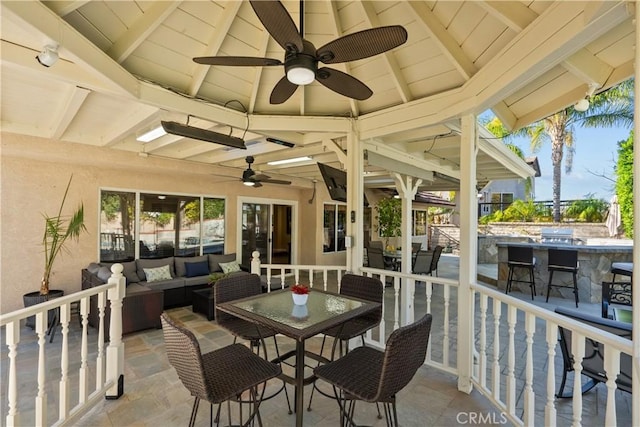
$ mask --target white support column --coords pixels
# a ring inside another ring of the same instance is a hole
[[[633,211],[635,212],[633,225],[634,235],[634,243],[633,260],[634,264],[640,266],[640,251],[634,251],[640,242],[640,215],[636,214],[640,211],[640,150],[635,149],[633,155],[633,178],[635,184],[633,188]],[[640,100],[638,95],[640,88],[640,65],[639,61],[640,53],[640,5],[634,2],[635,10],[635,57],[634,70],[635,74],[634,103],[634,139],[640,137]],[[632,386],[636,391],[640,390],[640,327],[634,327],[632,334],[633,349]],[[632,405],[632,425],[636,426],[640,425],[640,405]],[[640,292],[632,292],[632,304],[635,308],[640,307]],[[632,319],[634,325],[640,325],[640,309],[633,310]],[[635,274],[632,279],[632,285],[636,290],[640,288],[640,274]]]
[[[414,184],[413,177],[394,173],[393,175],[398,193],[401,199],[402,204],[401,244],[401,273],[411,273],[412,269],[412,255],[411,251],[412,233],[412,203],[415,197],[418,188],[422,183],[422,179],[417,179]],[[415,282],[412,280],[402,279],[401,306],[401,325],[407,325],[414,322],[414,304]]]
[[[458,329],[457,346],[458,389],[469,394],[472,389],[471,377],[473,370],[474,339],[473,326],[473,300],[470,285],[477,280],[477,213],[476,178],[476,149],[477,143],[476,116],[470,114],[462,117],[462,129],[460,155],[460,168],[461,172],[460,191],[460,260],[458,298]]]
[[[347,270],[353,272],[358,272],[363,265],[364,240],[363,219],[364,193],[364,160],[363,145],[356,130],[354,130],[347,135],[347,162],[346,166],[347,172],[347,223],[346,230],[347,236],[351,237],[351,247],[347,249]]]
[[[116,283],[117,287],[109,289],[108,296],[111,310],[109,336],[110,334],[110,341],[106,355],[106,379],[114,383],[106,392],[106,399],[117,399],[124,393],[124,344],[122,341],[122,301],[125,295],[126,280],[122,273],[123,269],[122,264],[117,263],[112,265],[111,270],[112,274],[107,283]]]

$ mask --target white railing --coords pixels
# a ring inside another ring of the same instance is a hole
[[[457,374],[456,360],[457,336],[451,334],[452,328],[457,323],[457,304],[452,304],[451,293],[452,289],[457,290],[459,283],[455,280],[430,276],[362,267],[360,273],[369,276],[379,277],[383,284],[392,281],[392,287],[385,287],[385,294],[389,291],[393,291],[392,307],[388,307],[390,300],[386,295],[383,301],[383,318],[386,322],[381,323],[377,340],[373,338],[371,330],[367,336],[367,342],[380,348],[384,348],[387,335],[385,330],[387,322],[392,324],[392,330],[411,323],[417,318],[425,313],[433,314],[433,320],[425,364],[453,374]],[[432,310],[437,305],[442,309]]]
[[[605,426],[619,425],[616,419],[616,379],[620,371],[620,353],[633,354],[632,341],[626,339],[526,302],[481,285],[474,284],[471,287],[480,310],[476,310],[475,328],[478,352],[478,368],[472,379],[475,386],[515,425],[537,425],[542,423],[546,426],[562,425],[567,419],[557,420],[556,381],[555,363],[558,343],[558,326],[572,332],[571,351],[574,356],[574,390],[581,390],[581,363],[585,355],[585,337],[604,345],[604,365],[607,377],[607,396],[605,414]],[[581,392],[576,392],[571,399],[573,425],[581,425],[583,408]],[[542,353],[540,345],[534,352],[535,340],[539,334],[545,342]],[[535,391],[534,384],[546,381],[546,389]],[[544,421],[535,418],[537,402],[539,413],[544,413]],[[524,382],[516,376],[516,372],[525,372]],[[507,338],[503,340],[506,328]],[[568,404],[568,398],[562,404]],[[506,386],[503,391],[501,384]],[[491,346],[486,343],[492,341]]]
[[[2,394],[7,397],[2,399],[8,406],[2,410],[6,426],[36,425],[71,425],[103,398],[117,398],[122,394],[124,355],[124,345],[121,340],[122,333],[121,314],[125,285],[121,264],[114,264],[111,269],[112,275],[107,284],[57,298],[23,309],[0,315],[0,326],[6,341],[8,360],[3,361],[3,379]],[[99,325],[94,348],[89,348],[88,316],[91,296],[96,296],[99,315]],[[48,413],[48,390],[53,380],[47,380],[48,376],[58,378],[58,394],[53,393],[52,400],[58,403],[57,415]],[[78,307],[82,327],[80,336],[70,336],[71,306]],[[111,311],[109,330],[111,340],[105,350],[105,336],[104,313],[108,299]],[[47,332],[50,321],[61,330],[60,342],[47,342]],[[55,353],[60,355],[59,369],[55,367],[53,361],[46,359],[50,346],[59,346]],[[35,325],[34,332],[21,326],[21,322],[35,315]],[[23,345],[29,350],[18,352],[21,341],[21,333],[25,333]],[[33,333],[37,336],[37,348],[30,350],[34,343]],[[93,372],[95,383],[89,378]],[[21,410],[21,408],[33,408],[33,410]],[[37,357],[32,356],[37,350]],[[77,380],[77,388],[73,385]],[[33,404],[28,403],[33,398]]]

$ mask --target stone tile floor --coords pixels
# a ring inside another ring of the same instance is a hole
[[[90,426],[170,426],[187,424],[193,399],[182,385],[166,357],[162,330],[150,330],[125,336],[125,395],[114,401],[103,400],[75,425]],[[457,380],[455,376],[424,365],[412,381],[398,396],[399,423],[403,426],[446,426],[472,424],[470,417],[481,417],[475,425],[505,424],[500,414],[485,397],[475,390],[469,395],[457,391]],[[182,322],[195,333],[204,352],[230,344],[234,339],[214,322],[210,322],[202,315],[193,313],[189,307],[168,310],[169,314]],[[31,364],[37,356],[37,343],[32,331],[23,326],[18,369],[19,395],[27,392],[29,385],[36,383],[36,373]],[[305,426],[339,426],[337,403],[332,400],[315,393],[311,412],[305,410]],[[582,425],[603,426],[607,389],[602,384],[583,396],[583,408]],[[544,413],[546,381],[538,379],[546,378],[546,348],[542,339],[534,345],[535,358],[543,361],[534,367],[536,400],[536,425],[544,425]],[[289,426],[295,424],[295,416],[288,414],[284,393],[262,403],[261,414],[264,426]],[[47,344],[47,375],[51,378],[60,378],[59,334],[52,344]],[[374,404],[358,403],[356,419],[359,424],[378,426],[385,423],[377,418]],[[631,425],[631,395],[617,391],[618,406],[617,410],[619,425]],[[458,278],[458,257],[443,254],[438,272],[440,277]],[[555,399],[559,425],[570,425],[572,417],[571,400]],[[47,387],[50,421],[54,424],[57,414],[57,384]],[[23,425],[33,425],[33,398],[20,403]],[[74,354],[71,358],[72,401],[77,401],[78,381],[77,377],[78,355]],[[2,384],[7,385],[7,348],[3,345],[0,355]],[[451,327],[450,360],[455,364],[455,339],[457,316],[450,318]],[[202,402],[195,425],[209,425],[209,407]],[[571,305],[572,301],[552,298],[547,305],[538,297],[533,303],[552,309],[557,305]],[[516,372],[519,393],[516,409],[522,415],[522,386],[524,370]],[[6,385],[0,392],[2,425],[7,411]],[[280,351],[292,350],[295,343],[284,337],[278,337]],[[308,341],[307,349],[319,351],[321,338],[314,338]],[[439,293],[434,290],[434,318],[442,315],[442,306],[435,303]],[[72,319],[70,339],[79,335],[78,322]],[[558,351],[556,357],[556,376],[558,385],[561,372],[561,359]],[[580,303],[580,308],[598,314],[599,306]],[[95,348],[97,333],[90,327],[89,348]],[[521,343],[516,343],[517,358],[526,356]],[[435,348],[441,337],[436,329],[432,335],[432,344]],[[530,295],[515,292],[511,295],[530,301]],[[544,330],[536,327],[536,337],[544,337]],[[308,402],[311,386],[305,387],[305,401]],[[506,388],[503,377],[502,389],[503,399]],[[293,399],[293,388],[288,387],[290,398]],[[279,387],[274,381],[268,388]],[[90,383],[96,375],[90,372]],[[228,421],[223,411],[223,424]],[[237,420],[237,412],[232,408],[233,414]],[[4,330],[0,338],[4,343]],[[269,352],[274,353],[269,343]],[[393,330],[389,324],[387,331]]]

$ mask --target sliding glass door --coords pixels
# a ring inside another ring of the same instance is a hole
[[[292,259],[291,251],[292,235],[292,205],[243,202],[242,207],[242,223],[241,261],[243,265],[249,265],[253,251],[259,251],[261,263],[278,264],[290,264]]]

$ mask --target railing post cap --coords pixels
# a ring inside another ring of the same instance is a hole
[[[122,274],[122,273],[124,269],[123,265],[119,263],[114,263],[111,267],[111,272],[114,274]]]

